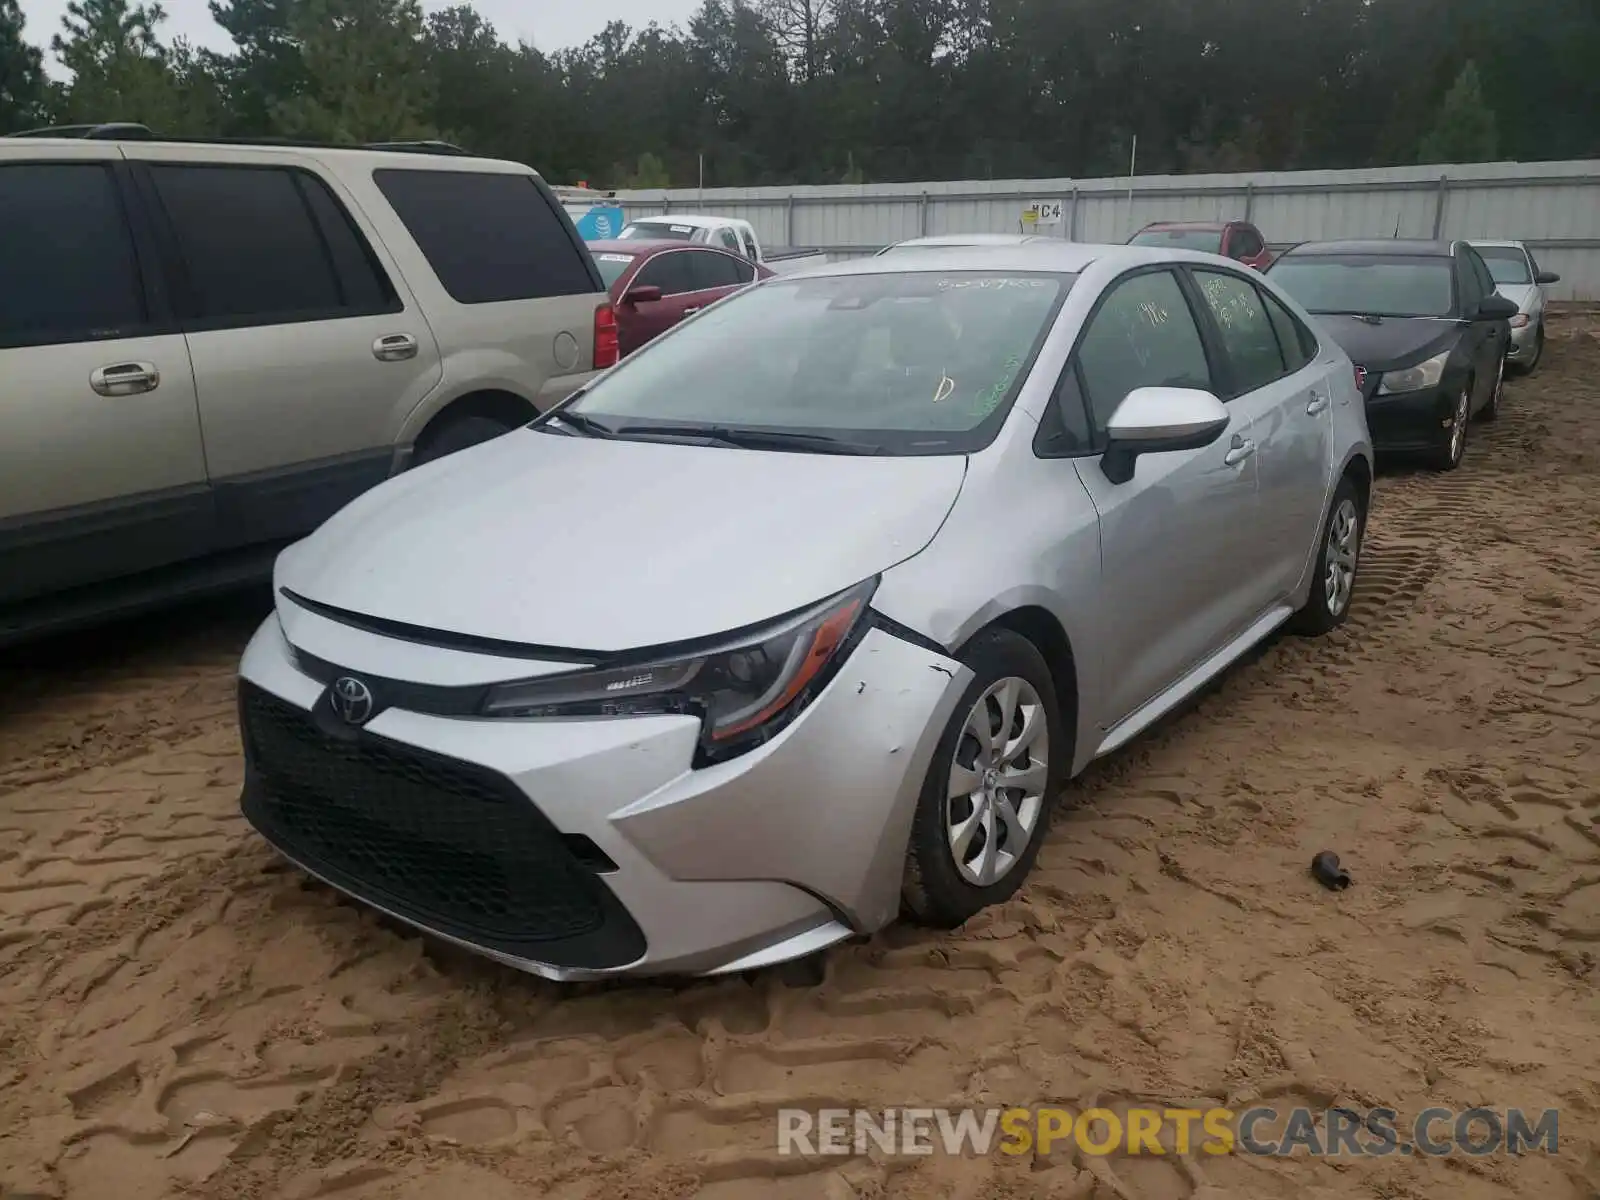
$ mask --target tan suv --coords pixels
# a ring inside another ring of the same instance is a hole
[[[160,140],[139,126],[96,126],[0,138],[0,642],[265,575],[276,552],[388,475],[521,425],[616,360],[616,327],[601,278],[570,221],[539,175],[521,164],[477,158],[438,142],[352,148]]]

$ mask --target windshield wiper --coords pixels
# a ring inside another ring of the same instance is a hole
[[[628,424],[611,431],[618,436],[677,440],[682,439],[746,449],[798,450],[809,452],[851,455],[873,455],[881,452],[881,447],[871,444],[847,441],[823,434],[772,430],[760,430],[714,425],[667,424],[659,425]]]
[[[562,410],[550,414],[549,420],[564,424],[588,436],[606,438],[614,436],[618,431],[585,415]]]

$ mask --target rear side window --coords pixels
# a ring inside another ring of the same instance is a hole
[[[731,287],[750,282],[753,277],[753,266],[728,255],[709,252],[699,252],[686,255],[694,260],[693,267],[697,290]]]
[[[1309,329],[1269,292],[1264,289],[1258,289],[1266,306],[1267,311],[1276,332],[1287,370],[1291,373],[1297,372],[1308,364],[1316,356],[1318,345],[1315,336]]]
[[[1274,327],[1257,289],[1247,280],[1232,275],[1196,270],[1194,276],[1213,318],[1229,360],[1235,395],[1251,391],[1271,383],[1285,374],[1285,362]]]
[[[23,164],[0,167],[0,347],[89,341],[130,336],[146,323],[146,310],[131,237],[114,179],[108,167],[97,164]]]
[[[375,182],[409,231],[451,298],[465,305],[595,293],[599,290],[586,261],[586,252],[575,241],[564,218],[547,201],[531,175],[429,170],[382,169],[374,172]]]

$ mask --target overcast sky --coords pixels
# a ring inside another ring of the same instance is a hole
[[[674,23],[686,26],[688,17],[698,8],[699,0],[532,0],[477,0],[473,5],[507,42],[527,41],[546,51],[580,45],[614,19],[640,28],[653,19],[664,25]],[[198,45],[217,50],[232,50],[230,39],[211,19],[206,0],[163,0],[168,19],[159,31],[164,41],[182,35]],[[28,40],[47,49],[52,35],[59,31],[67,0],[21,0]],[[430,12],[450,4],[424,0],[424,8]]]

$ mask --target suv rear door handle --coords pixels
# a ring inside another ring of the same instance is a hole
[[[93,371],[90,377],[91,388],[101,396],[114,397],[132,395],[153,391],[160,383],[160,373],[153,364],[145,362],[127,362],[104,366]]]
[[[400,361],[415,357],[419,350],[418,340],[407,332],[382,336],[376,339],[372,346],[372,353],[379,361]]]
[[[1326,409],[1329,403],[1328,397],[1317,392],[1313,391],[1310,395],[1306,410],[1308,414],[1314,415]]]
[[[1229,449],[1224,458],[1224,462],[1228,465],[1236,465],[1246,460],[1255,452],[1256,446],[1253,440],[1235,435]]]

